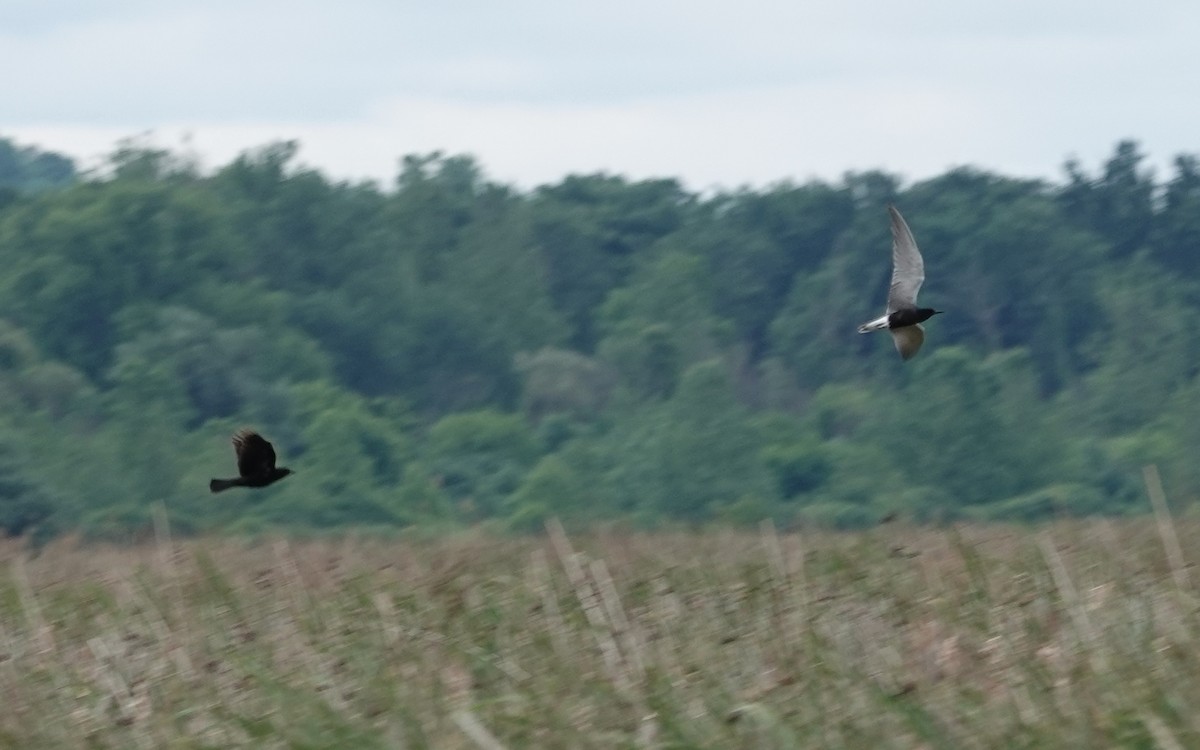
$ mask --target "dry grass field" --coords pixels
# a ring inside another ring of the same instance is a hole
[[[14,542],[0,550],[0,748],[883,748],[1200,747],[1200,575],[1188,561],[1200,560],[1200,523],[1157,524],[1148,520],[1063,522],[1038,528],[970,526],[935,531],[891,526],[854,534],[710,531],[691,533],[598,532],[569,538],[555,527],[542,538],[506,539],[469,535],[430,541],[365,538],[171,541],[164,527],[155,541],[126,549],[59,541],[32,557]]]

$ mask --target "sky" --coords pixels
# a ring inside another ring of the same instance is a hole
[[[1069,157],[1095,172],[1121,139],[1136,139],[1161,177],[1168,177],[1174,155],[1200,153],[1200,4],[1193,0],[925,1],[906,3],[878,0],[611,0],[600,4],[557,0],[326,0],[5,0],[0,15],[0,136],[77,158],[84,168],[97,166],[127,137],[190,155],[207,168],[217,168],[243,152],[278,140],[299,140],[301,161],[338,179],[392,182],[402,155],[435,151],[475,156],[488,178],[528,188],[557,181],[567,174],[604,172],[640,178],[675,177],[694,190],[760,187],[783,181],[836,180],[847,172],[881,168],[914,182],[965,164],[1011,176],[1060,180]]]

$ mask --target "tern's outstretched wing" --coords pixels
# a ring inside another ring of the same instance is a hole
[[[890,329],[896,348],[903,360],[907,360],[914,356],[923,344],[924,338],[924,328],[919,324]]]
[[[917,295],[924,280],[924,271],[923,260],[910,230],[902,216],[894,206],[889,205],[888,209],[891,219],[891,229],[893,237],[893,274],[888,299],[887,311],[890,313],[900,309],[915,308]],[[916,346],[920,346],[919,340]]]

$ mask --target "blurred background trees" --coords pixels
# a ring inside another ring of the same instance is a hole
[[[1066,164],[1060,185],[961,168],[910,186],[882,172],[849,174],[842,180],[698,194],[669,179],[634,181],[610,174],[574,175],[526,193],[491,181],[469,156],[407,155],[392,186],[335,182],[300,163],[298,143],[267,144],[208,174],[172,153],[123,142],[104,169],[82,176],[68,158],[0,139],[0,522],[4,533],[138,534],[162,501],[182,530],[474,524],[531,530],[554,514],[575,525],[622,518],[640,524],[722,521],[857,525],[895,512],[915,520],[986,518],[1031,520],[1057,514],[1139,512],[1138,469],[1158,462],[1174,500],[1187,505],[1200,495],[1198,346],[1190,332],[1200,313],[1200,174],[1195,156],[1179,155],[1169,175],[1151,173],[1136,142],[1121,142],[1102,165]],[[858,336],[855,326],[881,309],[889,276],[888,201],[903,209],[925,254],[929,277],[921,299],[949,312],[930,323],[928,343],[917,361],[901,364],[886,337]],[[205,482],[234,465],[228,435],[245,423],[269,435],[298,478],[261,492],[209,498]]]

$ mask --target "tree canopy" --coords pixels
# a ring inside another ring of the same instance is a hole
[[[124,142],[105,169],[81,176],[68,158],[0,139],[0,389],[5,395],[0,515],[7,533],[77,529],[98,535],[138,532],[161,501],[184,530],[490,523],[525,530],[554,514],[573,524],[623,518],[642,524],[773,518],[780,523],[863,524],[895,511],[917,520],[1139,512],[1145,505],[1135,483],[1142,463],[1159,463],[1173,499],[1188,503],[1200,493],[1195,446],[1199,359],[1189,322],[1200,319],[1200,173],[1195,156],[1179,155],[1165,178],[1150,171],[1136,142],[1120,142],[1104,165],[1066,164],[1060,183],[1023,180],[963,167],[912,185],[883,172],[847,174],[843,179],[695,194],[673,179],[633,180],[610,174],[573,175],[526,192],[490,180],[472,157],[437,153],[405,156],[391,186],[337,182],[301,163],[296,143],[268,144],[206,174],[175,154]],[[921,299],[942,309],[917,360],[901,364],[886,337],[857,335],[856,325],[880,312],[890,271],[889,201],[904,211],[925,257],[928,278]],[[255,494],[207,496],[207,480],[231,466],[230,433],[244,424],[267,434],[298,478]]]

